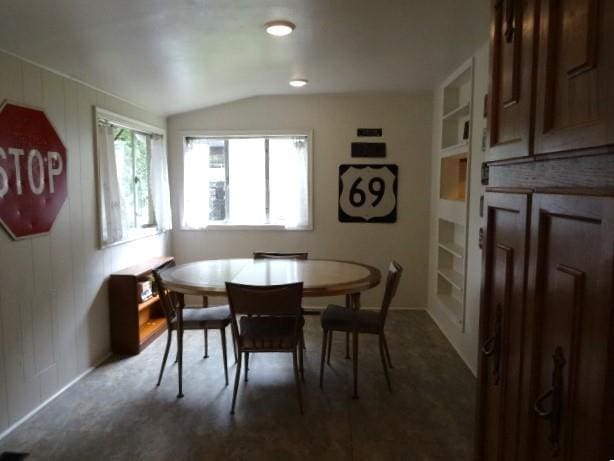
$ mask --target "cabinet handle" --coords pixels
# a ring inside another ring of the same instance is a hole
[[[500,381],[501,341],[502,312],[503,308],[501,303],[498,303],[496,307],[495,316],[495,331],[493,336],[485,340],[481,347],[481,350],[484,355],[488,357],[493,356],[494,361],[493,368],[494,385],[498,385]]]
[[[511,43],[514,37],[515,31],[515,4],[516,0],[506,0],[506,23],[504,35],[507,43]]]
[[[547,410],[544,409],[543,404],[545,400],[552,397],[553,393],[553,388],[551,388],[539,396],[536,401],[534,405],[534,411],[541,417],[545,419],[549,419],[553,412],[553,409]]]
[[[539,396],[535,402],[534,409],[538,416],[550,422],[550,433],[548,438],[552,449],[552,456],[555,457],[560,453],[560,442],[561,422],[563,402],[563,394],[564,384],[563,369],[566,363],[562,347],[557,346],[552,356],[553,361],[552,384],[551,388]],[[545,410],[544,405],[547,399],[551,400],[550,408]]]

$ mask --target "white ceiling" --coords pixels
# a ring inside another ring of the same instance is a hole
[[[0,48],[100,88],[160,114],[171,114],[256,95],[388,91],[410,91],[431,89],[451,70],[470,55],[488,36],[489,0],[71,0],[0,0]],[[289,19],[297,25],[295,32],[288,37],[274,38],[264,32],[264,23],[275,19]],[[287,84],[292,77],[309,79],[309,86],[296,90]]]

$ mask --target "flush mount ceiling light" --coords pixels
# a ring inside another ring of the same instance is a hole
[[[303,87],[308,83],[308,80],[304,79],[294,79],[289,81],[290,86],[298,88]]]
[[[295,28],[295,24],[289,21],[285,20],[275,20],[265,24],[266,32],[271,35],[281,37],[279,36],[284,36],[288,35],[293,32]]]

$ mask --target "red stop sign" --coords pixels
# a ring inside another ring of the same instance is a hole
[[[5,102],[0,108],[0,222],[12,238],[16,239],[49,232],[67,196],[67,164],[66,149],[58,135],[43,111]]]

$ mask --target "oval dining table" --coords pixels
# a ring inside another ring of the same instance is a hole
[[[204,260],[178,265],[168,269],[160,274],[166,288],[184,295],[213,296],[226,296],[225,281],[248,285],[267,286],[303,282],[303,297],[318,297],[344,295],[346,307],[356,309],[360,308],[360,293],[378,285],[381,279],[381,273],[377,268],[356,262],[318,259],[300,260],[272,259],[248,259],[226,259]],[[183,313],[184,302],[181,296],[177,317],[177,341],[179,398],[183,397],[182,388],[183,330]],[[346,337],[346,357],[349,350],[349,344]]]

